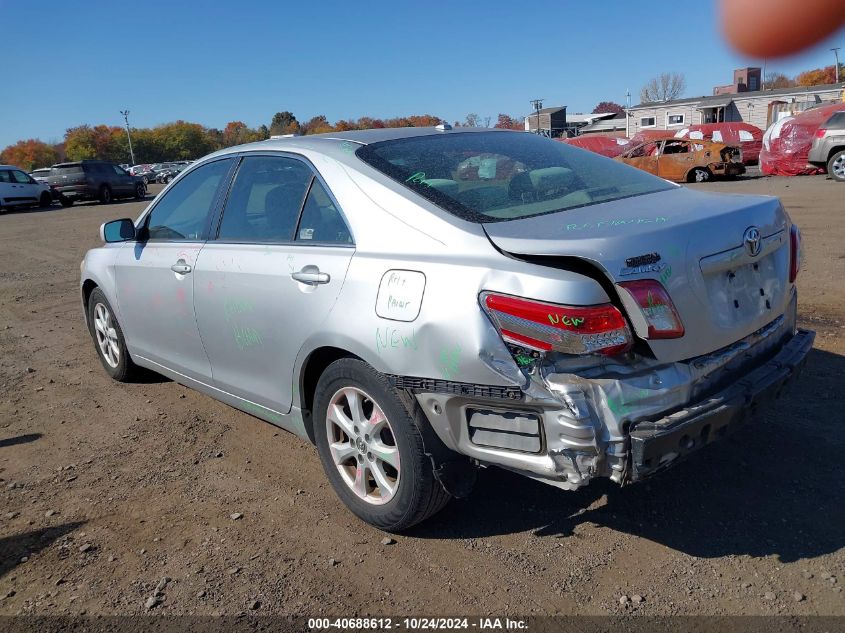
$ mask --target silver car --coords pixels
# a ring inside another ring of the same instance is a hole
[[[130,380],[140,366],[158,372],[315,443],[326,474],[341,500],[361,519],[388,531],[410,527],[471,490],[478,467],[499,466],[570,491],[604,476],[620,484],[640,481],[727,433],[781,393],[803,364],[815,334],[796,328],[796,277],[800,263],[800,234],[777,198],[704,193],[673,184],[607,158],[529,133],[444,127],[387,129],[269,140],[224,150],[195,162],[162,191],[137,220],[119,219],[100,227],[104,246],[88,252],[81,266],[81,294],[86,321],[105,370],[118,381]]]

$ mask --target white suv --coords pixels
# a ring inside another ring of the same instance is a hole
[[[17,167],[9,165],[0,165],[0,212],[5,209],[20,206],[34,206],[47,207],[51,205],[54,200],[49,186],[36,180]]]

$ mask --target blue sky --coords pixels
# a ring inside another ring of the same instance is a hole
[[[570,112],[588,112],[602,99],[624,103],[627,89],[636,104],[642,84],[661,71],[681,71],[687,76],[687,96],[710,94],[713,86],[731,82],[733,69],[762,61],[741,57],[728,48],[717,31],[715,10],[710,2],[499,2],[333,2],[292,3],[248,0],[191,2],[40,1],[0,0],[0,27],[10,80],[0,95],[0,148],[23,138],[60,141],[66,128],[84,123],[123,124],[118,110],[129,108],[131,125],[144,127],[181,119],[221,128],[234,119],[252,126],[268,124],[275,111],[291,110],[301,121],[322,113],[331,121],[362,116],[384,117],[429,113],[454,121],[471,112],[494,119],[499,112],[524,115],[530,111],[529,99],[543,97],[546,105],[568,105]],[[790,73],[834,63],[830,46],[845,46],[845,30],[798,57],[768,61],[766,69]]]

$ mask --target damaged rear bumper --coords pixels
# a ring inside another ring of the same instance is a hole
[[[415,394],[433,429],[447,448],[482,465],[496,465],[565,489],[578,489],[597,477],[607,477],[619,484],[640,480],[678,461],[681,457],[724,435],[728,430],[752,416],[763,403],[779,396],[786,384],[797,376],[811,347],[815,333],[796,329],[794,308],[741,341],[707,355],[676,363],[595,369],[594,373],[564,370],[535,372],[516,398],[511,394],[437,388],[437,384],[397,384]]]
[[[642,421],[635,424],[630,434],[631,450],[630,480],[638,481],[675,463],[680,458],[699,449],[724,435],[755,414],[760,406],[779,397],[787,386],[800,374],[813,343],[815,332],[800,329],[797,334],[783,346],[776,356],[728,388],[694,405],[653,421]]]

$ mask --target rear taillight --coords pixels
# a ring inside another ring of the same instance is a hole
[[[487,292],[482,292],[480,299],[483,308],[504,340],[510,344],[541,352],[553,351],[571,354],[582,354],[599,353],[606,355],[618,354],[625,351],[631,346],[632,338],[622,313],[612,304],[588,306],[565,306]]]
[[[795,282],[800,268],[802,252],[801,251],[801,235],[797,225],[792,224],[790,231],[790,266],[789,279],[790,283]]]
[[[681,338],[685,331],[680,318],[667,292],[661,283],[655,280],[638,280],[620,283],[619,286],[627,290],[640,308],[648,326],[648,339],[656,339]]]
[[[820,128],[816,130],[815,135],[816,138],[822,138],[826,135],[827,130],[823,128]]]

